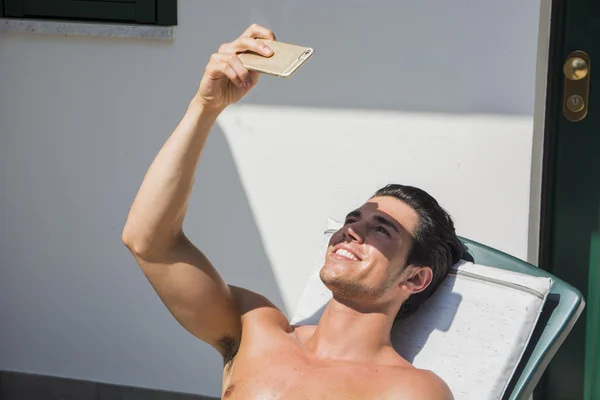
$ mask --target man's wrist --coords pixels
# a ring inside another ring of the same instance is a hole
[[[216,120],[219,115],[223,112],[226,107],[210,107],[205,105],[201,99],[195,96],[190,103],[188,108],[188,112],[192,112],[199,118]]]

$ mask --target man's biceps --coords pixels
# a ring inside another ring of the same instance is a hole
[[[246,314],[257,309],[264,308],[278,309],[272,302],[265,297],[253,291],[232,285],[228,285],[230,291],[241,316],[243,317]]]
[[[234,339],[241,337],[241,324],[238,312],[234,309],[219,302],[215,303],[207,304],[201,307],[184,307],[172,310],[173,315],[180,325],[193,335],[206,342],[216,347],[215,345],[221,343],[223,337],[228,337]]]
[[[268,326],[277,327],[285,330],[290,329],[289,321],[278,307],[265,297],[257,293],[241,288],[232,287],[232,291],[239,305],[238,308],[240,311],[240,320],[245,329],[250,326],[259,326],[263,327]]]

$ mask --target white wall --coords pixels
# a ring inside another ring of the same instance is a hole
[[[240,105],[223,115],[208,142],[200,167],[186,226],[187,234],[204,250],[228,281],[260,291],[291,314],[317,251],[326,216],[341,217],[386,182],[413,183],[431,192],[454,215],[459,233],[522,257],[527,257],[532,129],[539,2],[471,0],[425,2],[283,1],[218,2],[179,0],[179,24],[174,42],[11,34],[0,34],[0,369],[23,371],[214,395],[220,394],[220,361],[216,352],[181,329],[161,304],[119,239],[124,220],[147,166],[179,119],[194,92],[209,54],[254,21],[272,27],[280,40],[313,46],[317,54],[289,81],[264,76],[258,88]]]

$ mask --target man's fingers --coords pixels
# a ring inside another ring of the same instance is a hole
[[[222,55],[218,54],[214,54],[206,68],[206,72],[209,78],[214,79],[218,79],[225,76],[231,80],[236,86],[240,87],[246,87],[245,83],[241,79],[231,65],[221,59]]]
[[[264,56],[269,57],[273,55],[273,50],[266,44],[260,40],[255,39],[248,37],[241,37],[234,42],[233,42],[235,49],[235,53],[240,53],[246,51],[252,51],[256,53]]]
[[[246,51],[251,51],[264,56],[269,57],[273,55],[273,50],[267,45],[261,41],[255,39],[268,39],[275,40],[275,36],[271,30],[258,25],[254,24],[243,34],[239,38],[232,42],[221,45],[218,50],[218,53],[230,54],[233,53],[242,53]]]
[[[252,87],[252,80],[250,76],[249,71],[245,68],[240,60],[236,54],[225,54],[221,55],[222,61],[226,63],[234,70],[236,74],[245,85],[247,87]]]
[[[242,36],[254,38],[260,38],[267,39],[276,40],[274,33],[269,29],[261,26],[257,24],[252,24],[242,35]]]
[[[233,42],[221,45],[217,53],[213,54],[206,68],[207,76],[211,79],[219,79],[225,76],[237,86],[241,88],[250,88],[255,85],[258,79],[258,74],[247,70],[243,65],[237,55],[237,54],[249,51],[268,57],[272,56],[274,52],[271,48],[259,39],[268,39],[275,40],[275,36],[271,30],[256,24],[253,24],[237,39]]]
[[[252,86],[255,86],[257,83],[259,79],[260,75],[260,73],[256,71],[249,71],[249,75],[252,83]]]
[[[269,57],[273,55],[273,50],[266,44],[259,40],[248,37],[240,37],[233,42],[224,44],[219,47],[218,52],[223,54],[242,53],[247,51],[251,51],[264,56]]]
[[[243,82],[232,67],[228,64],[224,62],[223,63],[219,63],[218,66],[225,76],[226,76],[237,86],[241,88],[246,86]]]

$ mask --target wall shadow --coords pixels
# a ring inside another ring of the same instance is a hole
[[[239,286],[255,291],[265,296],[285,313],[287,311],[262,240],[258,227],[240,178],[230,147],[221,128],[216,123],[210,135],[197,171],[196,181],[191,197],[187,216],[184,225],[184,230],[191,241],[205,253],[228,284]]]
[[[242,26],[254,22],[270,27],[281,41],[314,47],[315,55],[292,79],[264,79],[260,89],[251,94],[247,101],[254,104],[274,104],[291,106],[414,111],[460,114],[469,113],[531,115],[533,111],[539,12],[539,2],[525,4],[514,1],[500,3],[463,0],[452,2],[436,1],[432,3],[401,1],[385,3],[385,7],[376,7],[358,0],[321,2],[314,0],[272,3],[262,0],[244,2],[241,12],[227,15],[232,24]],[[234,36],[235,32],[223,32],[221,18],[215,18],[207,24],[220,35]],[[507,13],[512,9],[518,9],[519,13]]]

